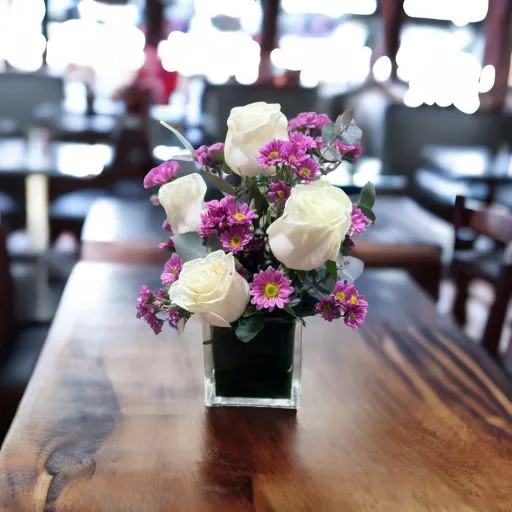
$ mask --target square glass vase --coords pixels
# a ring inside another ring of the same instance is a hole
[[[302,322],[275,318],[266,318],[264,328],[249,342],[240,341],[232,328],[216,327],[203,322],[205,406],[241,406],[279,408],[298,410],[301,390],[302,338]]]

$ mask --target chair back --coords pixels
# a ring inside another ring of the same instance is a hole
[[[500,341],[504,323],[506,318],[509,302],[512,295],[512,215],[508,211],[487,206],[482,209],[476,209],[466,206],[466,197],[456,196],[454,215],[455,241],[455,251],[472,249],[476,236],[483,235],[505,248],[497,277],[494,283],[495,298],[490,310],[483,337],[483,345],[492,356],[502,362],[499,352]],[[512,357],[512,340],[510,340],[507,350]],[[478,252],[473,264],[478,267]],[[505,355],[504,360],[512,360],[510,356]]]
[[[8,119],[14,122],[17,128],[26,133],[30,127],[34,125],[34,120],[37,114],[37,110],[42,107],[50,107],[54,109],[60,108],[64,97],[64,87],[62,78],[36,74],[8,72],[0,75],[0,118]]]
[[[425,106],[413,108],[400,104],[391,104],[386,110],[384,126],[383,161],[383,172],[387,174],[396,174],[410,176],[422,165],[422,149],[428,145],[465,146],[471,147],[482,146],[490,149],[491,153],[496,153],[505,138],[506,119],[500,112],[495,114],[477,113],[469,115],[452,108],[443,108],[435,106]]]
[[[13,285],[10,272],[10,262],[7,250],[6,235],[0,224],[0,356],[4,353],[6,349],[13,337],[14,333],[14,312]]]
[[[289,119],[302,112],[309,111],[315,111],[317,107],[318,95],[316,89],[308,89],[294,86],[278,87],[266,84],[246,86],[235,84],[229,84],[220,86],[207,85],[204,91],[202,99],[202,111],[205,119],[204,130],[206,142],[211,143],[224,141],[227,130],[226,122],[232,108],[238,106],[261,101],[281,104],[281,110]]]

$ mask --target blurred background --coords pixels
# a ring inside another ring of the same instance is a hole
[[[179,141],[159,123],[162,119],[179,129],[196,146],[223,141],[230,108],[255,101],[279,102],[289,119],[304,110],[328,114],[332,119],[349,107],[363,130],[363,155],[354,166],[340,166],[328,179],[352,195],[370,179],[377,185],[377,222],[357,247],[367,266],[405,269],[436,302],[442,315],[452,313],[474,340],[481,341],[493,322],[493,336],[506,339],[508,294],[497,322],[492,313],[504,269],[510,268],[510,245],[507,238],[466,236],[453,221],[457,195],[508,211],[512,208],[512,172],[510,163],[512,76],[510,68],[512,4],[505,0],[0,0],[0,350],[0,399],[15,408],[34,365],[70,271],[79,258],[134,264],[161,262],[163,257],[154,247],[166,236],[161,230],[162,210],[152,207],[141,184],[145,172],[179,152]],[[456,254],[463,240],[472,252],[462,271]],[[183,164],[182,173],[194,171],[193,164]],[[219,193],[211,186],[208,198]]]

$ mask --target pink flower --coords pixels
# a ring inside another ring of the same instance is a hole
[[[355,285],[342,281],[338,281],[335,285],[332,295],[333,295],[340,305],[346,308],[353,306],[360,306],[367,307],[368,304],[363,295],[359,293]]]
[[[240,225],[236,225],[223,232],[220,236],[220,240],[224,248],[231,252],[235,254],[242,251],[247,245],[253,237],[252,232],[248,230],[246,226]]]
[[[208,147],[209,146],[204,145],[198,148],[194,153],[195,159],[197,163],[202,166],[207,167],[214,167],[215,163],[213,156],[213,151],[224,151],[224,143],[216,143]]]
[[[316,304],[315,309],[316,313],[322,316],[323,319],[330,322],[341,317],[341,309],[339,304],[335,298],[331,295],[330,295],[323,298]]]
[[[289,303],[290,296],[293,292],[290,279],[286,277],[283,273],[269,266],[265,271],[261,271],[255,275],[253,281],[250,286],[251,303],[259,310],[266,309],[273,311],[275,307],[283,309],[285,304]]]
[[[182,269],[182,262],[179,256],[175,252],[171,257],[165,264],[161,276],[161,280],[164,285],[169,286],[178,280],[180,273]]]
[[[251,226],[253,220],[258,218],[257,213],[251,209],[247,203],[238,204],[240,203],[232,202],[228,207],[228,224],[233,225],[240,225]]]
[[[351,217],[352,223],[349,231],[353,234],[356,233],[361,233],[365,231],[372,221],[367,217],[357,205],[353,205]]]
[[[291,187],[283,181],[278,182],[274,183],[270,183],[267,195],[273,202],[280,205],[285,203],[291,193]]]
[[[169,160],[150,170],[146,175],[143,182],[145,188],[147,189],[157,185],[161,185],[166,183],[172,180],[176,176],[180,168],[179,163],[173,160]]]
[[[168,312],[168,319],[170,326],[176,328],[181,320],[181,316],[179,310],[176,308],[171,308]]]
[[[295,168],[299,166],[303,161],[311,158],[307,154],[305,150],[299,145],[292,142],[288,142],[283,144],[283,163],[291,167]]]
[[[322,148],[326,146],[325,141],[324,141],[322,136],[318,136],[314,138],[314,139],[316,146],[317,149]]]
[[[288,127],[290,131],[301,129],[321,129],[324,124],[332,122],[326,114],[318,114],[314,112],[304,112],[291,119],[289,122]]]
[[[308,183],[318,176],[319,176],[318,167],[316,161],[312,158],[308,158],[300,163],[295,170],[295,174],[298,179],[304,182]]]
[[[259,152],[259,156],[257,158],[257,162],[266,167],[270,167],[282,162],[283,160],[282,148],[283,148],[284,141],[275,139],[271,141],[261,148]]]
[[[172,232],[172,228],[167,219],[165,219],[162,225],[162,230],[166,231],[167,232]]]
[[[174,248],[174,244],[171,238],[168,238],[170,239],[166,242],[163,242],[158,245],[159,249],[168,250],[173,250]]]
[[[295,132],[290,134],[290,141],[296,144],[305,151],[316,148],[317,145],[315,139],[307,135],[303,134],[299,132]]]
[[[152,291],[145,285],[143,285],[140,290],[136,303],[136,317],[145,321],[152,329],[155,334],[159,334],[161,332],[164,321],[157,317],[157,310],[154,304],[156,298]]]
[[[242,219],[242,215],[245,215],[252,218],[248,221],[249,226],[254,214],[257,216],[253,211],[243,208],[239,213],[236,209],[237,207],[236,201],[234,196],[229,195],[220,200],[212,200],[206,203],[205,207],[201,214],[201,224],[198,231],[200,235],[204,237],[219,234],[220,231],[236,223],[244,223],[244,219]],[[230,212],[232,212],[235,220],[240,219],[238,222],[231,222],[230,217]],[[238,212],[240,215],[236,215]]]
[[[367,306],[361,304],[357,305],[349,305],[346,309],[344,315],[344,319],[345,325],[352,329],[356,329],[360,327],[364,323],[367,313]]]
[[[154,194],[150,196],[150,201],[153,206],[160,206],[160,201],[159,203],[158,195],[156,194]]]
[[[352,145],[348,144],[345,144],[338,140],[336,140],[335,145],[336,148],[340,153],[345,161],[346,160],[351,163],[355,163],[358,160],[362,153],[362,148],[361,143],[356,144]]]

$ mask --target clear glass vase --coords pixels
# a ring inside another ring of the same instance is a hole
[[[237,339],[234,329],[214,327],[203,321],[204,362],[205,380],[205,406],[242,406],[298,409],[300,400],[302,351],[302,322],[266,317],[264,327],[257,336],[247,343]]]

